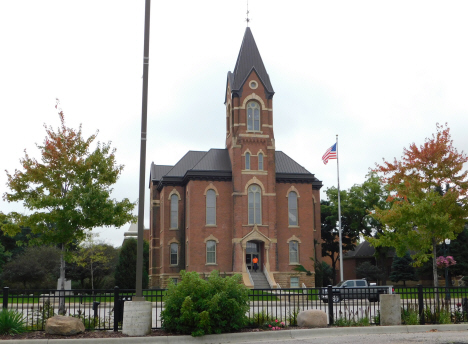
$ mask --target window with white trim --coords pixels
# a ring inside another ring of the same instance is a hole
[[[178,257],[179,245],[176,243],[171,243],[170,246],[170,265],[178,265]]]
[[[207,191],[206,196],[206,224],[209,225],[216,225],[216,192],[211,189]]]
[[[252,131],[260,131],[260,107],[258,103],[254,101],[252,101],[247,104],[247,130]]]
[[[248,224],[262,224],[261,217],[261,188],[257,185],[251,185],[248,189]]]
[[[206,243],[206,263],[209,264],[216,264],[216,242],[213,240],[208,240]]]
[[[290,287],[293,288],[299,288],[299,277],[291,277],[290,280]]]
[[[297,226],[298,224],[298,219],[297,198],[297,193],[293,191],[290,191],[288,195],[288,211],[289,225],[292,226]]]
[[[258,155],[258,170],[263,170],[263,155],[264,154],[260,153]]]
[[[298,241],[293,240],[289,242],[289,260],[290,264],[297,264],[299,263],[298,248]]]
[[[174,229],[178,228],[178,203],[179,199],[177,195],[175,194],[174,193],[171,197],[171,215],[170,220],[171,222],[170,227]]]
[[[248,153],[245,153],[245,168],[246,170],[250,170],[250,155],[251,157],[250,153],[246,152]]]

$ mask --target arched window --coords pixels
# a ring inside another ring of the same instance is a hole
[[[211,189],[207,191],[206,196],[206,224],[209,225],[216,225],[216,192]]]
[[[171,222],[170,227],[173,229],[177,229],[178,227],[178,196],[175,194],[174,193],[171,197]]]
[[[248,153],[245,153],[245,168],[246,170],[250,170],[250,153],[246,152]]]
[[[263,155],[264,154],[260,153],[258,155],[258,170],[263,170]]]
[[[216,242],[213,240],[208,240],[206,243],[206,263],[209,264],[216,264]]]
[[[248,220],[249,224],[261,224],[261,188],[257,185],[251,185],[248,189]]]
[[[292,191],[288,193],[288,211],[289,225],[292,226],[297,226],[298,224],[298,219],[297,198],[297,193]]]
[[[260,107],[258,103],[253,101],[252,101],[247,104],[247,130],[255,131],[259,131],[260,129]]]
[[[297,264],[299,263],[298,246],[298,242],[293,240],[289,242],[289,260],[290,264]]]
[[[171,243],[170,246],[170,265],[178,265],[178,251],[179,247],[177,243]]]

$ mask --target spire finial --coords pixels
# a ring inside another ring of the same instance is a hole
[[[247,1],[247,13],[246,11],[247,16],[246,20],[247,26],[248,28],[250,20],[249,17],[248,2],[248,0]]]

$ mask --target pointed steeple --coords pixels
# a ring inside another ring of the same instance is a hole
[[[254,69],[264,86],[269,98],[273,97],[274,91],[269,78],[253,36],[249,26],[248,28],[247,26],[242,43],[233,73],[229,72],[228,77],[231,82],[232,92],[236,92],[240,91],[246,80],[252,71]]]

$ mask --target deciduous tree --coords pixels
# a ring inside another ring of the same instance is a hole
[[[384,161],[382,165],[377,165],[375,171],[379,173],[381,180],[392,194],[386,200],[393,205],[388,209],[377,208],[373,217],[385,225],[384,231],[380,237],[368,240],[375,246],[388,246],[395,247],[398,255],[402,256],[408,251],[415,252],[412,256],[416,265],[420,265],[432,258],[434,286],[438,286],[436,258],[436,246],[446,238],[454,240],[463,229],[468,215],[468,182],[467,177],[468,171],[463,169],[463,165],[468,159],[465,153],[457,151],[453,144],[448,126],[437,125],[437,133],[426,139],[424,144],[418,147],[415,143],[411,144],[408,149],[404,148],[403,155],[399,161],[395,158],[393,162]]]
[[[30,227],[33,233],[39,234],[32,242],[41,245],[60,244],[62,251],[61,276],[63,290],[65,277],[65,253],[68,245],[81,242],[85,237],[85,231],[102,226],[120,226],[134,219],[132,212],[134,204],[127,199],[117,201],[111,197],[112,188],[122,171],[123,166],[116,163],[115,152],[109,143],[99,143],[92,149],[97,133],[87,138],[82,137],[81,124],[78,130],[66,127],[63,112],[59,109],[60,126],[56,131],[50,126],[44,125],[47,134],[42,144],[35,144],[42,154],[39,161],[25,153],[25,157],[20,160],[23,170],[15,170],[14,174],[7,173],[9,191],[2,196],[9,202],[22,202],[29,211],[28,215],[16,213],[10,214],[20,225]],[[17,234],[17,228],[6,226],[6,231],[13,235]],[[58,312],[64,312],[63,303]]]

